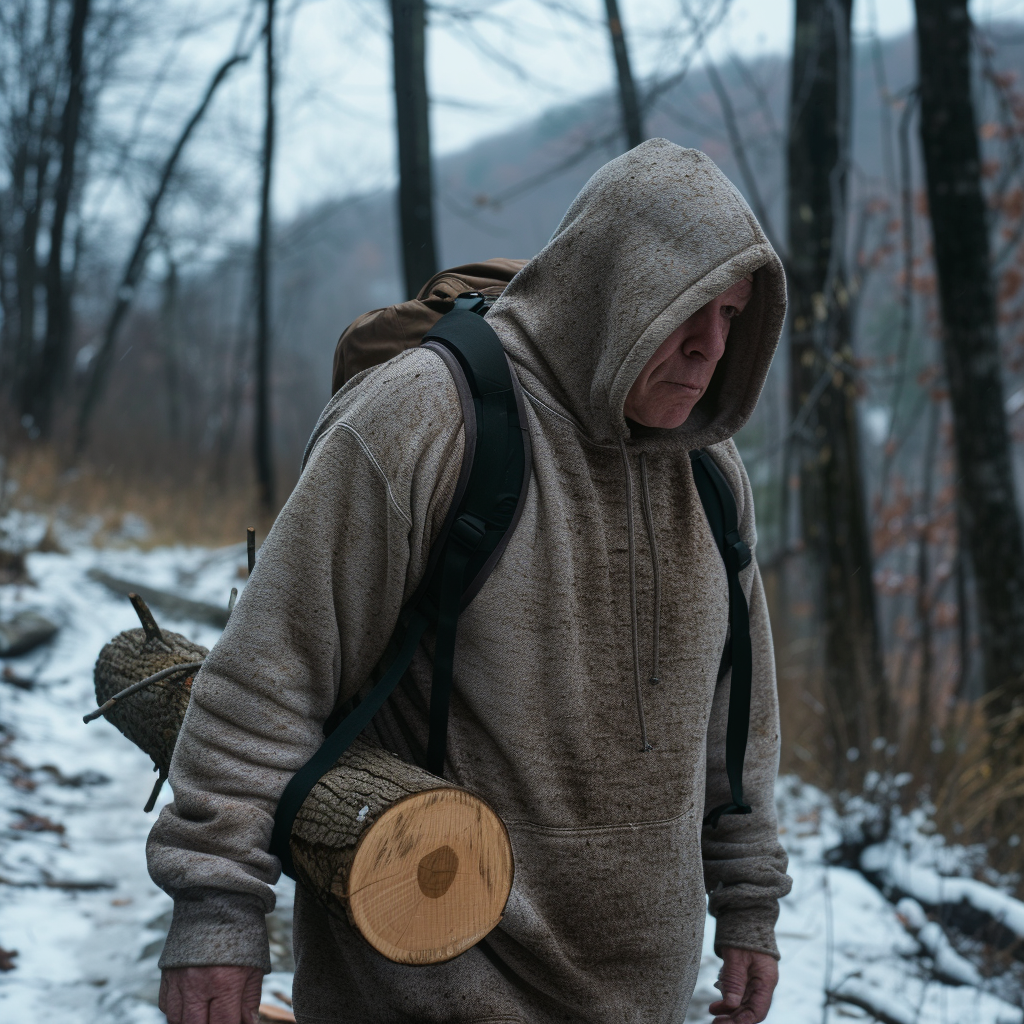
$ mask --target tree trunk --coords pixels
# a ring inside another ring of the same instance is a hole
[[[275,126],[274,93],[275,77],[273,47],[274,0],[266,0],[267,10],[265,33],[265,124],[262,169],[261,201],[256,266],[257,300],[255,444],[255,460],[260,503],[266,512],[272,512],[274,503],[274,479],[270,414],[270,244],[270,208]]]
[[[45,438],[51,433],[54,400],[66,373],[71,337],[71,298],[68,278],[63,269],[65,226],[74,186],[75,168],[84,98],[84,36],[91,0],[74,0],[67,47],[68,91],[61,118],[60,133],[61,161],[53,199],[54,205],[50,231],[50,248],[46,272],[46,332],[42,350],[33,369],[30,392],[24,401],[25,410],[33,416],[36,427]]]
[[[391,0],[393,32],[394,78],[399,165],[399,211],[404,279],[407,298],[413,298],[424,284],[436,273],[437,264],[433,214],[433,194],[428,99],[425,62],[426,8],[424,0]]]
[[[159,337],[164,363],[164,381],[166,390],[169,436],[174,443],[178,442],[182,427],[179,352],[179,315],[178,306],[179,279],[176,261],[168,250],[166,254],[168,269],[164,280],[159,322]]]
[[[407,964],[439,963],[451,959],[483,938],[500,921],[511,887],[513,864],[511,845],[502,821],[486,803],[467,791],[444,785],[443,780],[359,739],[312,789],[294,821],[291,839],[293,861],[302,883],[329,908],[344,912],[353,925],[376,950],[396,962]]]
[[[971,91],[970,68],[971,25],[965,0],[916,0],[922,142],[942,320],[942,341],[952,409],[959,484],[958,493],[960,520],[974,573],[986,690],[999,692],[992,706],[999,713],[1024,700],[1024,541],[1015,497],[1000,364],[1000,356],[985,207],[980,178],[980,156]]]
[[[616,68],[623,128],[628,148],[633,149],[644,141],[643,123],[618,6],[618,0],[606,0],[607,20]]]
[[[876,620],[870,540],[865,504],[854,382],[851,376],[850,325],[844,263],[850,95],[850,23],[852,0],[797,0],[788,146],[788,214],[790,287],[790,396],[792,416],[797,427],[794,446],[799,467],[802,529],[823,616],[825,693],[840,776],[888,727]]]

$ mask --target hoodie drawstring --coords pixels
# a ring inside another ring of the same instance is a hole
[[[653,749],[647,738],[640,673],[636,576],[635,563],[635,540],[633,516],[633,496],[632,477],[624,441],[619,437],[619,444],[625,474],[628,547],[628,559],[630,583],[630,597],[634,678],[637,709],[641,735],[642,748],[644,752]]]
[[[658,553],[648,481],[646,452],[640,454],[640,466],[642,489],[643,508],[645,516],[653,568],[654,601],[652,655],[652,668],[649,682],[655,685],[660,683],[659,672],[659,639],[661,602],[660,569]]]

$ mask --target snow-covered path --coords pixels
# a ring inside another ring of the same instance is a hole
[[[0,618],[20,609],[36,609],[61,625],[57,638],[37,652],[3,662],[10,676],[33,683],[31,690],[0,681],[0,766],[0,949],[17,951],[13,969],[0,974],[0,1020],[14,1024],[91,1024],[101,1022],[158,1023],[156,961],[169,918],[170,900],[148,880],[144,841],[154,816],[141,812],[154,780],[148,759],[104,721],[83,726],[82,715],[93,708],[92,666],[102,645],[118,631],[138,625],[130,604],[86,576],[90,567],[223,605],[245,559],[242,546],[215,551],[193,548],[112,551],[74,543],[70,554],[31,554],[28,563],[34,585],[0,587]],[[887,1019],[901,1024],[1024,1024],[1024,1013],[993,995],[990,983],[951,984],[949,974],[981,980],[925,926],[916,939],[905,924],[914,907],[900,906],[902,915],[857,871],[825,866],[822,853],[837,841],[833,815],[823,794],[794,780],[781,780],[778,791],[782,837],[790,853],[794,890],[783,904],[777,933],[784,960],[769,1024],[821,1024],[826,1021]],[[290,991],[290,889],[286,880],[279,888],[279,906],[270,923],[276,972],[264,986],[266,1001],[275,1002],[273,991]],[[713,922],[708,921],[702,970],[687,1021],[706,1023],[718,964],[712,950]],[[216,629],[157,615],[161,624],[209,647],[217,637]],[[43,523],[23,519],[14,525],[22,531],[42,533]],[[933,977],[932,962],[944,956],[952,967]],[[826,1011],[825,990],[837,995]],[[157,808],[171,797],[166,787]]]

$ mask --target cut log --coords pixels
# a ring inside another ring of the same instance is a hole
[[[301,881],[329,908],[343,910],[354,927],[374,949],[398,964],[433,964],[450,960],[475,944],[500,922],[512,884],[513,858],[508,834],[498,815],[480,798],[359,739],[311,791],[292,826],[291,845],[293,860]]]
[[[168,771],[175,744],[186,710],[197,665],[209,654],[206,648],[190,641],[180,634],[160,629],[145,602],[139,595],[132,593],[130,597],[143,627],[124,631],[112,639],[101,651],[94,669],[95,693],[106,718],[152,758],[159,775],[145,810],[151,810]],[[128,695],[121,695],[121,691],[152,676],[151,684]],[[107,708],[102,707],[115,696],[117,700]],[[88,722],[95,714],[85,717]]]

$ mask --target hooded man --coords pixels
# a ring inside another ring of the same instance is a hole
[[[485,940],[446,964],[403,967],[384,958],[298,886],[294,909],[295,1013],[298,1022],[511,1024],[683,1022],[700,964],[707,892],[717,925],[715,948],[724,959],[718,1020],[747,1024],[764,1019],[777,976],[774,930],[779,900],[790,888],[772,800],[780,737],[772,644],[757,559],[739,575],[749,605],[754,677],[743,790],[754,811],[702,827],[706,810],[730,799],[724,748],[731,673],[719,671],[729,623],[726,574],[694,484],[689,451],[706,447],[735,494],[742,540],[756,549],[752,492],[732,436],[750,418],[784,322],[783,268],[743,199],[708,157],[655,139],[608,163],[588,181],[547,246],[519,272],[488,315],[523,390],[534,466],[521,518],[503,557],[460,618],[448,734],[447,779],[480,795],[501,815],[513,843],[516,876],[503,919]],[[462,461],[464,433],[458,392],[441,358],[416,347],[355,377],[329,402],[311,441],[300,480],[274,526],[226,630],[197,677],[170,771],[176,801],[163,810],[148,843],[151,877],[176,900],[163,956],[162,1006],[173,1024],[237,1024],[258,1002],[261,974],[270,969],[266,927],[280,862],[266,851],[283,786],[321,744],[323,725],[338,701],[356,696],[384,654],[402,607],[419,583],[450,503]],[[408,675],[370,727],[386,748],[411,761],[409,735],[425,747],[431,672],[428,635]]]

